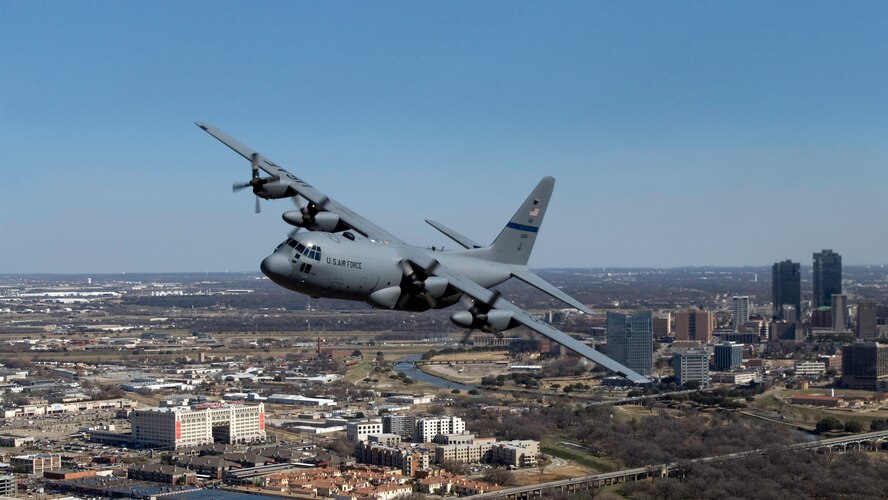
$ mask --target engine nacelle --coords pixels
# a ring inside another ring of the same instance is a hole
[[[479,329],[488,333],[497,333],[511,328],[512,317],[512,313],[508,311],[492,310],[485,314],[478,313],[474,315],[469,311],[458,311],[452,314],[450,319],[455,324],[464,328]]]
[[[301,210],[293,210],[282,213],[282,219],[287,223],[297,227],[302,227],[307,229],[328,232],[334,232],[339,224],[340,219],[338,215],[328,212],[321,212],[306,220]]]
[[[397,304],[402,292],[400,286],[393,286],[386,288],[380,289],[370,294],[368,298],[370,302],[378,307],[389,309],[393,309]]]
[[[304,223],[302,211],[298,210],[290,210],[282,214],[282,219],[287,223],[294,226],[299,227],[304,227]]]
[[[427,278],[424,282],[424,286],[423,290],[426,295],[437,300],[443,297],[447,290],[448,284],[449,284],[447,279],[435,276]]]
[[[274,181],[270,182],[267,182],[258,186],[253,189],[254,193],[258,196],[265,199],[276,199],[293,196],[295,194],[289,184],[278,181]]]
[[[329,212],[320,212],[314,216],[314,220],[313,229],[320,231],[331,232],[335,230],[341,218],[336,214]]]

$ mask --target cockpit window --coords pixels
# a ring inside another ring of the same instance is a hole
[[[305,256],[310,259],[320,261],[321,257],[321,247],[313,244],[304,245],[289,238],[285,243],[295,249],[296,253],[293,260],[298,259],[300,254]]]

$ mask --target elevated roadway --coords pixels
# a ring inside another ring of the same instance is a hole
[[[689,464],[698,463],[720,463],[773,452],[784,451],[788,452],[811,451],[840,452],[852,450],[878,450],[884,442],[888,442],[888,431],[878,431],[838,437],[771,448],[759,449],[665,464],[654,465],[549,482],[504,489],[499,491],[469,496],[476,499],[495,499],[528,500],[546,498],[554,494],[568,494],[626,482],[672,475],[679,472]]]

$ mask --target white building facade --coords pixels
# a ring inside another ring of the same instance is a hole
[[[131,417],[132,432],[131,437],[134,444],[145,446],[154,446],[174,449],[185,447],[216,443],[244,443],[262,441],[266,439],[264,404],[250,405],[211,403],[192,407],[151,408],[132,411]]]
[[[461,434],[465,432],[465,422],[459,417],[452,416],[450,417],[437,417],[417,419],[415,423],[413,441],[422,443],[431,442],[438,434]]]
[[[347,423],[346,428],[347,438],[352,441],[361,442],[366,442],[371,434],[383,434],[383,425],[381,420],[363,420],[356,422],[351,422]]]

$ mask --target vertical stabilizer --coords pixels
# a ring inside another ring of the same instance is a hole
[[[520,265],[526,265],[528,261],[541,225],[553,190],[555,180],[551,175],[542,179],[527,198],[491,245],[484,250],[483,257],[500,263]]]

